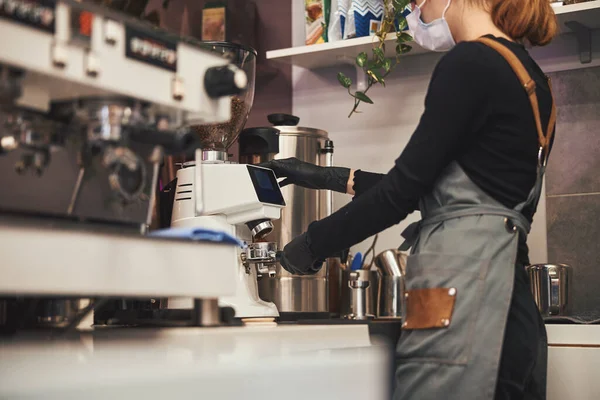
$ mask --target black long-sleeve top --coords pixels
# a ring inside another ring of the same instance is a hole
[[[512,208],[526,199],[536,179],[538,138],[531,106],[527,95],[509,64],[497,51],[480,42],[460,42],[440,60],[433,73],[425,99],[425,110],[413,135],[390,171],[385,175],[357,171],[354,180],[355,199],[330,216],[309,226],[310,248],[316,256],[325,257],[351,246],[399,222],[418,208],[418,200],[430,191],[443,170],[451,161],[457,161],[471,180],[492,197],[507,207]],[[513,51],[536,82],[541,117],[544,133],[550,115],[552,100],[546,76],[528,54],[524,46],[489,35]],[[527,248],[518,251],[527,258]]]

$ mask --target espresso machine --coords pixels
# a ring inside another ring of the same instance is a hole
[[[154,297],[180,295],[207,300],[212,306],[204,314],[218,313],[216,297],[234,294],[236,275],[231,271],[211,268],[229,253],[229,246],[150,238],[145,235],[151,220],[159,169],[165,155],[186,153],[195,154],[196,142],[188,122],[223,123],[231,118],[231,96],[243,93],[249,84],[245,72],[218,55],[208,52],[202,43],[173,36],[139,20],[97,5],[72,1],[22,1],[0,3],[0,66],[0,185],[4,188],[0,197],[0,251],[3,256],[0,271],[0,327],[64,327],[79,320],[78,305],[92,311],[89,299],[99,297]],[[192,258],[197,252],[204,261],[193,268],[171,265],[177,257]],[[204,278],[208,272],[211,276],[210,283]]]

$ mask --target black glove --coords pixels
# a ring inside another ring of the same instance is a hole
[[[337,192],[346,193],[347,189],[347,184],[350,173],[350,169],[341,167],[322,167],[309,163],[301,161],[296,158],[287,158],[289,159],[273,160],[259,165],[273,170],[278,178],[286,178],[280,184],[281,187],[291,184],[295,184],[306,188],[331,190]]]
[[[307,275],[316,274],[321,268],[324,261],[315,256],[310,249],[310,240],[308,235],[306,232],[294,238],[294,239],[284,247],[283,251],[278,252],[277,257],[282,267],[287,271],[293,274],[300,275]]]

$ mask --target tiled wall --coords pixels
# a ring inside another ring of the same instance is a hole
[[[561,72],[552,74],[558,108],[557,134],[547,170],[546,187],[547,200],[548,258],[550,263],[565,263],[573,267],[574,272],[573,289],[574,314],[588,318],[600,318],[600,67]]]

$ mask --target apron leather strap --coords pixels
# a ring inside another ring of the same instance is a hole
[[[552,105],[550,117],[548,122],[546,135],[544,135],[541,122],[538,99],[536,93],[536,86],[535,82],[527,71],[522,63],[513,52],[499,42],[489,38],[483,37],[476,40],[492,48],[505,58],[517,76],[521,84],[527,93],[531,104],[535,120],[541,152],[540,157],[545,162],[549,152],[549,148],[554,131],[556,120],[556,107],[552,90],[551,80],[548,77],[548,83],[552,100]]]

